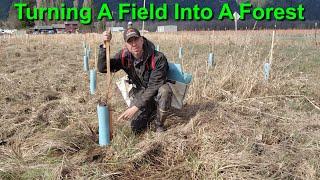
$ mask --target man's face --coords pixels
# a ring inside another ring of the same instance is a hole
[[[135,58],[140,58],[142,56],[143,48],[143,38],[141,37],[134,37],[130,38],[126,43],[126,46],[129,51],[129,52],[133,54]]]

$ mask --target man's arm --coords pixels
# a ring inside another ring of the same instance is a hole
[[[149,80],[147,89],[144,92],[139,99],[134,105],[140,109],[144,108],[148,103],[157,93],[159,89],[162,85],[166,83],[167,77],[168,68],[168,63],[166,57],[161,53],[159,53],[159,57],[157,61],[156,62],[156,68],[153,70],[152,71]]]
[[[98,71],[102,73],[106,73],[107,72],[106,61],[106,48],[103,47],[103,45],[100,45],[98,59]],[[121,69],[122,69],[121,58],[121,52],[118,52],[114,57],[110,59],[110,63],[111,67],[110,66],[111,72],[116,72]]]

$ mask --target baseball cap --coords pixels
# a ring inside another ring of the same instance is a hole
[[[129,28],[125,30],[124,33],[124,39],[126,43],[130,38],[135,37],[141,37],[140,33],[137,29],[133,28]]]

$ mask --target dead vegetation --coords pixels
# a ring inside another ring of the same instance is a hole
[[[184,70],[193,74],[193,82],[189,88],[186,104],[182,111],[174,111],[167,122],[168,130],[160,135],[149,130],[140,136],[135,136],[131,133],[128,122],[115,122],[115,132],[111,147],[103,148],[98,147],[98,127],[96,111],[97,100],[105,94],[105,75],[98,74],[98,93],[94,96],[89,95],[88,75],[82,71],[83,40],[89,43],[91,47],[97,47],[100,42],[96,34],[83,35],[25,36],[0,37],[0,89],[0,179],[162,179],[320,179],[320,152],[319,147],[320,135],[320,87],[318,81],[320,77],[319,47],[315,46],[312,31],[277,31],[271,75],[269,82],[263,81],[263,63],[268,59],[271,43],[271,31],[241,31],[236,32],[180,32],[176,34],[147,34],[146,36],[158,44],[169,60],[181,63],[178,58],[178,47],[182,45],[185,53],[183,60]],[[117,94],[113,101],[115,118],[125,109],[125,104]],[[114,34],[111,47],[113,53],[121,47],[122,38],[121,34]],[[215,67],[209,69],[206,64],[209,52],[214,52]],[[120,77],[121,73],[114,77]]]

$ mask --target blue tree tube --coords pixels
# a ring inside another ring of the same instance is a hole
[[[86,54],[89,58],[91,54],[91,49],[89,48],[87,48]]]
[[[97,70],[94,69],[90,70],[90,93],[91,95],[95,94],[96,90],[96,71]]]
[[[181,46],[179,49],[179,58],[181,59],[183,55],[183,48]]]
[[[83,59],[83,67],[84,71],[87,71],[85,72],[89,71],[89,61],[88,63],[89,59],[88,61],[88,56],[84,56]]]
[[[210,53],[208,59],[208,67],[212,67],[214,63],[213,53]]]
[[[270,74],[270,70],[271,68],[269,63],[265,63],[264,66],[264,79],[267,80],[269,79]]]
[[[108,106],[104,104],[98,104],[97,109],[98,113],[99,129],[99,145],[101,146],[105,146],[110,144],[110,123],[109,125],[110,119],[110,114]]]

